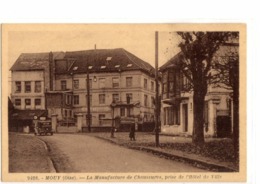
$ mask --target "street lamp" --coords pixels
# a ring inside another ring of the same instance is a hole
[[[111,138],[114,138],[114,109],[116,106],[116,104],[114,100],[113,100],[110,106],[111,106],[112,110],[112,120],[111,133]]]
[[[95,75],[93,78],[94,83],[95,82],[97,82],[97,77]]]

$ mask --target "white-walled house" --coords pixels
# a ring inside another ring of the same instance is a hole
[[[168,62],[159,68],[162,74],[162,118],[161,129],[162,133],[172,134],[177,135],[192,135],[193,129],[193,92],[184,90],[186,85],[190,84],[188,80],[181,72],[178,68],[178,63],[180,58],[181,52],[180,52],[168,61]],[[209,85],[207,95],[206,93],[204,108],[204,119],[200,121],[204,121],[204,135],[212,137],[228,137],[232,135],[233,126],[232,107],[233,109],[232,100],[232,90],[214,85]],[[225,53],[228,47],[221,47],[216,54],[216,58],[220,55]],[[237,45],[235,49],[238,49]]]
[[[12,71],[12,90],[11,97],[14,104],[15,108],[22,110],[29,109],[31,110],[36,109],[41,109],[41,110],[45,109],[44,92],[44,70],[40,70],[38,71]]]

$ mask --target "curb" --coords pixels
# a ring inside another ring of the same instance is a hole
[[[47,158],[48,164],[50,168],[50,173],[57,173],[57,172],[54,166],[53,162],[50,158],[49,155]],[[47,146],[46,142],[40,139],[41,138],[36,138],[41,142],[42,142],[46,151],[49,152],[48,146]]]
[[[148,151],[146,152],[151,152],[155,154],[159,154],[164,156],[173,160],[183,160],[196,166],[196,168],[198,164],[203,167],[208,168],[210,170],[217,170],[219,172],[239,172],[236,169],[229,167],[214,163],[213,163],[209,161],[205,161],[193,158],[191,158],[175,154],[171,153],[168,153],[163,151],[159,151],[151,148],[145,147],[137,147],[141,150]]]
[[[131,149],[142,151],[150,152],[156,155],[158,155],[159,154],[168,159],[179,161],[183,161],[192,165],[199,168],[207,169],[211,171],[224,172],[238,172],[236,169],[222,165],[210,162],[211,161],[205,161],[193,158],[191,158],[183,156],[177,154],[169,153],[162,151],[156,150],[152,148],[139,146],[128,146],[123,144],[119,144],[112,140],[101,137],[95,136],[93,136],[99,139],[104,140],[111,143],[116,145],[125,147]]]

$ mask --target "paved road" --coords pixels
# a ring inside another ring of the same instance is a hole
[[[50,149],[58,149],[61,153],[66,155],[76,171],[81,172],[205,172],[205,171],[186,164],[157,157],[151,154],[140,151],[134,150],[129,149],[115,145],[91,136],[75,134],[56,134],[53,136],[45,136],[39,137],[51,146],[54,146]]]

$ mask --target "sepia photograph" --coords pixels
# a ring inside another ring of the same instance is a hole
[[[51,182],[171,182],[239,182],[246,181],[246,148],[246,24],[211,24],[2,24],[2,100],[3,104],[2,113],[2,177],[4,181]]]

